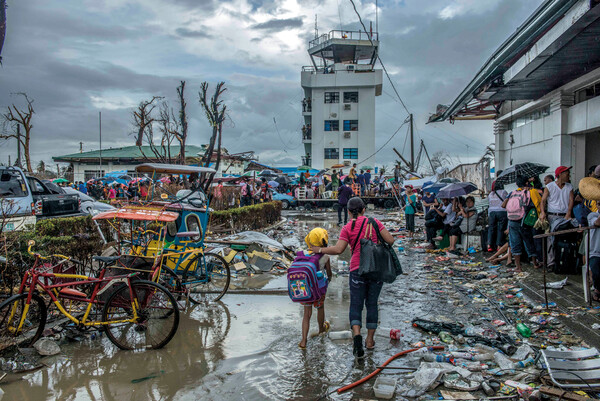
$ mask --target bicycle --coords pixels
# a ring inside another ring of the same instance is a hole
[[[152,281],[140,280],[137,273],[108,276],[106,267],[101,270],[98,277],[92,277],[80,274],[63,273],[63,265],[72,259],[63,255],[54,255],[45,257],[31,251],[36,242],[30,240],[27,251],[35,258],[34,266],[25,273],[17,294],[0,303],[0,340],[4,341],[11,340],[28,346],[36,342],[43,333],[47,317],[47,310],[43,295],[49,298],[61,314],[81,328],[94,327],[102,327],[110,341],[122,350],[158,349],[164,347],[175,335],[179,322],[179,310],[173,296],[164,286]],[[82,317],[78,318],[68,311],[61,300],[67,300],[87,304]],[[93,308],[97,309],[102,306],[102,313],[99,321],[89,319]],[[55,264],[39,262],[54,257],[63,259]],[[87,294],[75,287],[91,287]]]

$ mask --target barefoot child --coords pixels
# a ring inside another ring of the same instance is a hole
[[[310,321],[312,314],[312,309],[314,306],[317,310],[317,319],[319,327],[319,334],[327,332],[329,330],[330,326],[329,322],[325,320],[325,311],[324,307],[325,293],[321,298],[315,302],[303,303],[304,307],[304,312],[302,326],[302,337],[301,341],[298,345],[300,349],[305,349],[307,341],[310,325]],[[328,232],[322,228],[315,228],[305,237],[305,241],[310,251],[304,251],[305,256],[314,255],[310,248],[314,246],[321,247],[327,247],[328,243]],[[328,280],[331,281],[332,277],[332,273],[330,263],[329,256],[325,255],[319,255],[319,269],[321,272],[325,269],[327,273]]]

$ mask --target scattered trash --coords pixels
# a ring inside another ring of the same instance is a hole
[[[40,355],[47,356],[55,355],[61,352],[59,345],[55,341],[48,338],[41,338],[32,345],[37,350]]]
[[[546,288],[553,289],[562,289],[567,283],[568,277],[564,277],[566,278],[563,280],[550,283],[548,283],[546,284]]]
[[[377,377],[377,378],[373,386],[374,393],[376,398],[391,399],[393,396],[395,391],[397,379],[393,377],[381,375]]]

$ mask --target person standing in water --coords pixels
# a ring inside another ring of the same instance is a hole
[[[374,336],[378,323],[378,299],[384,282],[378,281],[373,281],[358,274],[361,249],[360,239],[366,236],[369,220],[365,215],[365,203],[358,197],[352,197],[348,203],[348,209],[353,219],[343,227],[336,245],[329,247],[312,246],[312,252],[327,255],[340,255],[350,243],[352,254],[350,264],[349,284],[350,288],[350,303],[349,318],[353,336],[353,354],[358,359],[364,358],[363,339],[360,333],[362,325],[362,312],[366,306],[366,321],[367,335],[365,343],[366,350],[372,350],[375,346]],[[394,240],[392,236],[379,220],[374,219],[384,241],[389,244],[393,244]],[[375,230],[371,230],[370,240],[377,242],[377,235]]]

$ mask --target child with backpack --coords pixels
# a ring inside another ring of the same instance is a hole
[[[288,270],[287,276],[288,280],[288,292],[292,301],[301,303],[304,307],[302,327],[302,338],[298,346],[301,349],[306,349],[306,345],[310,326],[310,322],[313,307],[317,309],[317,319],[319,327],[319,334],[325,333],[329,330],[330,326],[329,322],[325,320],[325,313],[324,304],[328,283],[332,278],[332,274],[329,257],[327,255],[312,253],[311,247],[328,247],[328,232],[322,228],[315,228],[304,238],[309,250],[298,252],[296,258]],[[327,272],[327,277],[324,276],[323,270]]]
[[[537,219],[536,197],[528,186],[528,182],[527,177],[519,175],[516,181],[518,188],[510,193],[508,197],[503,201],[502,207],[506,209],[508,219],[509,237],[509,243],[516,267],[517,272],[522,272],[521,265],[522,243],[524,244],[526,252],[531,259],[534,267],[536,268],[540,267],[537,258],[536,250],[533,239],[533,234],[531,221],[532,219],[534,224]]]

